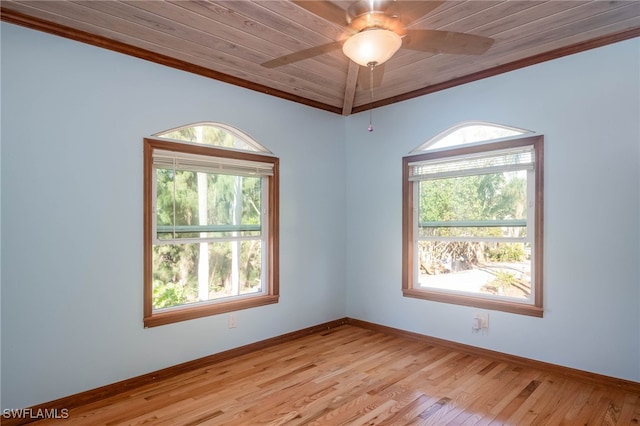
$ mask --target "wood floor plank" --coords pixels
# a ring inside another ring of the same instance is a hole
[[[508,418],[537,386],[539,373],[524,372],[506,363],[498,363],[489,374],[485,374],[481,380],[470,390],[476,399],[466,409],[452,420],[453,424],[472,425],[488,425],[492,423],[500,424],[502,420]]]
[[[635,419],[635,424],[639,423],[638,419],[640,418],[640,395],[637,395],[627,392],[624,397],[624,401],[622,405],[622,409],[618,420],[616,424],[619,425],[632,425]]]
[[[547,376],[536,387],[533,391],[524,398],[522,402],[512,415],[504,422],[508,424],[521,425],[528,424],[532,421],[531,417],[533,407],[538,403],[538,401],[546,395],[554,390],[554,383],[552,379]]]
[[[391,426],[424,425],[640,425],[640,393],[599,382],[589,383],[556,372],[512,362],[503,358],[487,356],[351,325],[343,325],[333,329],[300,337],[230,359],[213,363],[89,403],[72,408],[66,423],[72,425],[280,425],[368,425]],[[37,425],[54,424],[54,421],[41,420]]]
[[[574,395],[579,402],[582,397],[583,401],[584,395],[580,392],[583,385],[567,379],[562,387],[549,401],[547,405],[543,408],[532,424],[537,425],[558,424],[567,419],[569,411],[574,407],[574,402],[571,398],[567,398],[566,395]]]

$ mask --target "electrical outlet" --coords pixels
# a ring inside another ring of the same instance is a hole
[[[482,330],[482,334],[487,334],[489,327],[489,312],[477,312],[474,316],[472,322],[472,333],[478,333]]]
[[[238,327],[237,326],[237,318],[235,313],[230,313],[228,316],[228,327],[229,329]]]

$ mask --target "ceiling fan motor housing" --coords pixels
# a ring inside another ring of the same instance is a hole
[[[351,31],[355,33],[370,29],[384,29],[392,31],[401,36],[405,35],[405,30],[403,25],[397,14],[391,13],[389,5],[392,2],[385,0],[374,0],[372,1],[363,1],[353,4],[347,11],[347,20]]]
[[[376,12],[384,14],[390,9],[390,5],[394,2],[389,0],[362,0],[351,5],[347,10],[347,15],[348,23],[351,23],[352,20],[360,16],[370,12]]]

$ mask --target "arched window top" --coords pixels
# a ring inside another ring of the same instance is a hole
[[[477,121],[466,121],[455,125],[441,132],[412,151],[411,153],[425,152],[489,141],[534,133],[532,131],[505,125],[487,122]]]
[[[220,123],[210,122],[198,122],[195,123],[171,129],[160,132],[152,135],[159,138],[204,145],[214,146],[227,149],[271,154],[273,153],[245,133],[231,126]]]

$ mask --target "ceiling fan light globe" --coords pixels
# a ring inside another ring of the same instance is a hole
[[[400,36],[393,31],[382,29],[370,29],[357,33],[349,38],[343,45],[343,51],[345,55],[358,64],[363,66],[367,66],[371,63],[378,65],[384,63],[393,56],[402,45],[402,40]]]

